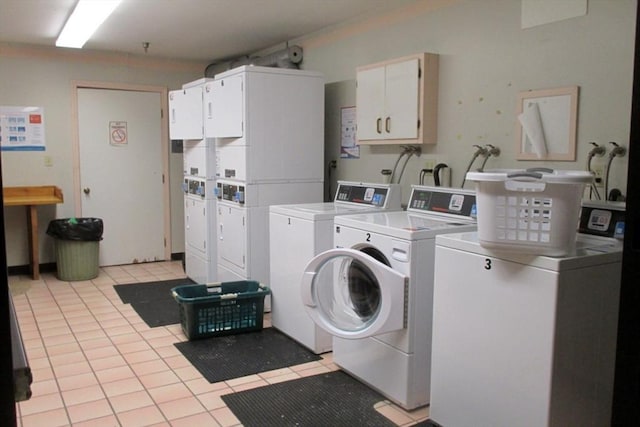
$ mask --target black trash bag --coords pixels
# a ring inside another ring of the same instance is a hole
[[[103,221],[99,218],[67,218],[52,220],[49,224],[46,233],[54,238],[62,240],[87,241],[98,241],[102,240],[103,228]]]

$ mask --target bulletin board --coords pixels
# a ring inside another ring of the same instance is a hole
[[[45,151],[46,147],[45,140],[44,117],[44,111],[42,107],[34,106],[0,106],[0,149],[3,151]]]
[[[576,145],[578,86],[526,91],[519,93],[516,113],[517,119],[516,141],[517,145],[516,156],[517,160],[542,160],[575,161],[576,157]]]

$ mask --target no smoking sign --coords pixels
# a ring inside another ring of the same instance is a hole
[[[121,145],[125,145],[128,143],[128,139],[127,122],[123,121],[109,121],[110,144],[118,146]]]

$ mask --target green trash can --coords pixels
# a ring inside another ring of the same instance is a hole
[[[57,269],[57,276],[59,280],[70,281],[88,280],[97,277],[99,273],[99,243],[102,239],[103,223],[100,218],[69,218],[65,219],[57,219],[50,222],[46,233],[54,238]]]

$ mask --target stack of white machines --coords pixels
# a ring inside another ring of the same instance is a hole
[[[216,198],[214,193],[216,172],[215,157],[215,140],[204,132],[205,113],[203,100],[207,83],[214,79],[201,79],[183,85],[183,89],[169,92],[170,128],[170,139],[183,139],[183,181],[185,220],[185,267],[187,276],[199,283],[217,281],[217,255],[215,214]]]
[[[242,66],[217,75],[211,85],[211,92],[216,95],[205,106],[205,110],[214,116],[213,128],[206,131],[216,137],[217,175],[216,192],[217,198],[218,278],[221,282],[250,279],[269,284],[269,229],[268,214],[269,206],[275,204],[317,202],[323,199],[324,117],[324,77],[317,72],[254,66]],[[269,309],[268,299],[264,305]]]

